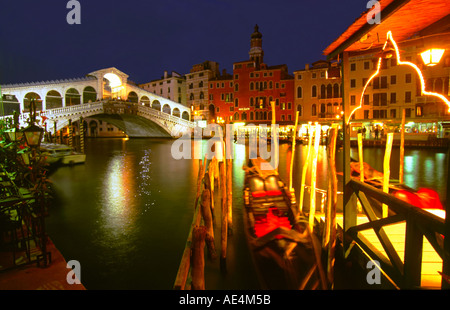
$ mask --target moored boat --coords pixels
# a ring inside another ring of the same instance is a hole
[[[85,154],[74,151],[70,146],[60,144],[46,143],[41,143],[41,152],[46,158],[46,162],[51,165],[56,164],[67,165],[80,164],[85,163],[86,158]]]
[[[321,262],[321,248],[316,236],[310,232],[306,218],[296,210],[295,197],[280,178],[276,170],[263,170],[261,164],[269,164],[260,158],[250,160],[247,166],[244,166],[245,173],[244,198],[245,202],[244,213],[245,232],[259,281],[263,289],[282,289],[286,290],[299,289],[327,289],[326,277]]]
[[[402,200],[412,205],[422,209],[435,210],[444,210],[438,194],[435,190],[427,188],[414,189],[404,184],[389,183],[389,193]],[[376,170],[368,164],[364,162],[363,164],[364,176],[364,182],[380,189],[383,189],[383,173]],[[360,163],[356,161],[352,161],[350,164],[352,177],[359,178],[361,174]]]

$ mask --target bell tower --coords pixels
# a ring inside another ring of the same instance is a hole
[[[260,64],[264,63],[263,62],[263,57],[264,53],[262,47],[262,35],[259,31],[259,29],[258,25],[255,25],[254,30],[254,31],[251,36],[251,40],[250,43],[251,47],[249,52],[250,60],[254,61],[256,63],[256,67],[259,68]]]

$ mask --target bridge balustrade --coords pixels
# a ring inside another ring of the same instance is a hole
[[[99,102],[83,104],[40,111],[39,114],[40,117],[46,117],[47,119],[68,118],[81,114],[94,112],[99,113],[104,113],[106,107],[111,105],[124,104],[128,104],[130,103],[120,102],[100,101]],[[140,105],[135,105],[139,113],[153,117],[154,117],[163,121],[168,121],[185,127],[192,128],[196,126],[191,122],[180,117],[174,116],[152,108]],[[29,112],[19,114],[19,123],[23,126],[26,124],[29,118]],[[0,119],[10,118],[13,116],[2,116]]]

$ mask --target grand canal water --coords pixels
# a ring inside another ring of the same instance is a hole
[[[59,168],[51,177],[55,190],[55,198],[47,223],[48,234],[67,260],[78,260],[81,265],[81,280],[87,289],[171,289],[173,285],[192,219],[198,169],[198,160],[174,160],[171,155],[172,140],[138,139],[96,139],[86,141],[87,162],[83,165]],[[242,230],[242,197],[243,173],[242,166],[246,152],[242,145],[236,145],[233,172],[233,233],[229,238],[226,275],[220,272],[219,261],[208,262],[206,269],[206,284],[208,289],[258,289]],[[446,153],[431,149],[407,149],[405,155],[405,183],[413,188],[426,187],[435,189],[443,201],[446,197]],[[365,148],[364,160],[378,170],[382,171],[384,148]],[[287,179],[291,150],[289,145],[283,143],[280,147],[280,158],[279,171],[282,178]],[[319,177],[317,187],[326,188],[326,150],[321,146],[317,169]],[[306,147],[297,144],[294,171],[294,187],[298,188],[301,163],[306,153]],[[392,179],[398,178],[398,149],[393,148],[391,166]],[[341,161],[342,151],[337,151],[337,169],[342,172]],[[356,150],[352,150],[352,156],[357,158]],[[206,148],[206,139],[203,144]]]

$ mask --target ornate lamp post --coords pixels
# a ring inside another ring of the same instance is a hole
[[[30,105],[30,117],[29,126],[26,128],[22,130],[23,135],[27,144],[30,148],[35,150],[38,146],[39,147],[41,142],[44,130],[40,127],[36,125],[35,126],[36,112],[36,104],[34,99],[32,99]]]
[[[40,156],[38,161],[36,158],[37,152],[39,152],[39,147],[41,143],[44,131],[45,130],[35,124],[36,114],[36,107],[35,100],[32,100],[30,104],[30,115],[29,126],[22,130],[23,137],[26,143],[31,150],[30,164],[32,168],[32,176],[31,180],[35,189],[34,198],[35,196],[35,212],[39,215],[40,221],[40,230],[41,248],[42,254],[38,258],[37,262],[39,267],[41,259],[43,262],[43,267],[47,267],[49,265],[50,253],[47,253],[47,247],[46,249],[47,239],[45,229],[45,217],[46,213],[45,208],[45,195],[43,187],[42,176],[38,175]]]

